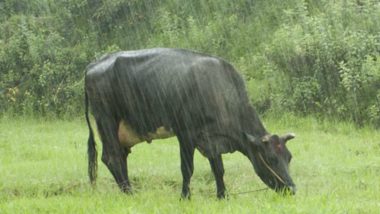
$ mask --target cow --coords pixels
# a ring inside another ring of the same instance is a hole
[[[88,149],[89,166],[88,170],[91,183],[95,183],[97,167],[97,154],[93,131],[89,118],[89,108],[95,119],[99,135],[103,145],[101,161],[106,165],[116,181],[121,191],[130,193],[132,189],[128,176],[127,159],[132,147],[139,143],[176,136],[179,142],[182,178],[183,179],[181,197],[186,199],[190,198],[190,180],[193,173],[193,160],[195,148],[208,159],[216,181],[217,197],[223,199],[226,195],[226,190],[223,178],[224,168],[221,155],[227,153],[240,152],[250,160],[256,173],[266,185],[278,192],[285,192],[295,193],[296,188],[289,173],[288,167],[292,156],[286,146],[286,142],[295,137],[293,133],[280,136],[271,134],[265,129],[256,112],[249,102],[243,79],[230,63],[221,58],[182,49],[155,48],[140,50],[118,52],[106,55],[87,66],[85,78],[85,114],[89,130]]]

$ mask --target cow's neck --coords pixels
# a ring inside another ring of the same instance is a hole
[[[267,130],[265,128],[254,109],[249,104],[246,108],[246,112],[241,116],[242,124],[244,132],[253,136],[257,138],[261,138],[264,136],[269,134]]]

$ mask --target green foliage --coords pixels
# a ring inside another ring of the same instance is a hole
[[[81,107],[80,103],[74,101],[82,96],[81,89],[79,92],[78,83],[82,83],[84,67],[89,60],[85,52],[78,51],[76,47],[66,47],[65,39],[52,27],[43,21],[36,17],[22,15],[20,16],[13,16],[7,24],[3,26],[3,30],[8,36],[3,38],[5,42],[1,52],[1,87],[6,88],[2,97],[2,107],[10,113],[21,113],[43,115],[62,115],[76,113]]]
[[[304,3],[299,3],[296,9],[285,11],[286,20],[275,33],[272,42],[266,46],[265,54],[270,62],[274,64],[275,68],[271,70],[272,76],[282,71],[287,78],[287,84],[279,84],[275,91],[284,101],[278,108],[285,107],[292,111],[307,113],[320,113],[341,118],[348,118],[359,124],[371,122],[380,126],[377,114],[379,105],[376,99],[379,89],[378,66],[380,47],[380,23],[374,20],[380,20],[380,5],[374,1],[361,1],[361,4],[348,1],[336,3],[325,1],[321,9],[325,12],[312,15],[309,11],[311,5]],[[284,81],[278,78],[275,82]]]
[[[129,0],[102,1],[98,0],[37,0],[28,1],[7,0],[0,2],[0,112],[73,117],[82,111],[82,86],[85,67],[91,61],[108,52],[153,47],[165,47],[188,48],[223,57],[234,64],[246,79],[251,99],[260,112],[272,111],[279,112],[287,110],[305,115],[310,114],[348,119],[360,124],[370,123],[380,126],[379,82],[380,30],[380,5],[377,0],[301,1],[284,1],[276,0],[264,1],[242,0],[235,1],[193,0],[165,1],[151,0],[147,1]]]

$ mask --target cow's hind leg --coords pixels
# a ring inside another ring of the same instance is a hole
[[[213,173],[215,177],[217,190],[217,197],[220,199],[225,198],[225,186],[223,178],[224,174],[224,168],[221,155],[216,156],[218,157],[213,158],[209,158],[210,165],[212,169]]]
[[[181,199],[190,199],[190,180],[194,170],[194,166],[193,162],[194,156],[194,151],[195,149],[189,138],[182,136],[178,136],[180,147],[181,168],[181,169],[183,180],[181,197],[183,198]]]
[[[127,161],[126,159],[127,155],[125,150],[120,145],[118,137],[118,124],[116,120],[109,119],[103,118],[105,119],[98,119],[96,120],[100,136],[103,144],[102,161],[108,168],[115,179],[118,185],[122,191],[127,193],[131,192],[131,186],[128,178],[127,169]]]

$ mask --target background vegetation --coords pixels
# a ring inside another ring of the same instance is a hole
[[[275,112],[291,111],[301,115],[313,114],[354,121],[358,125],[370,123],[380,127],[380,3],[376,0],[340,0],[336,1],[322,0],[317,1],[311,0],[269,0],[265,1],[251,0],[175,0],[114,0],[110,1],[94,0],[0,0],[0,114],[21,114],[41,116],[73,117],[81,114],[83,107],[83,78],[86,65],[103,54],[112,51],[138,49],[152,47],[169,47],[188,48],[220,56],[230,61],[246,78],[252,101],[260,112],[270,111]]]

